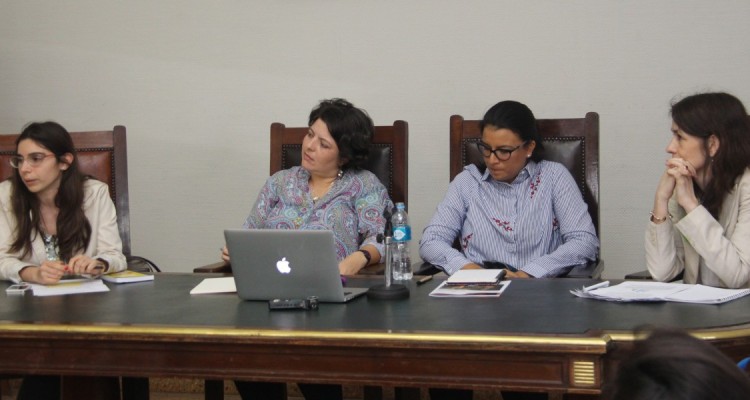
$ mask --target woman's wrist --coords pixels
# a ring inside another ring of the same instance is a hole
[[[659,214],[657,212],[651,211],[650,214],[650,221],[656,224],[660,224],[666,221],[667,219],[672,217],[669,213]],[[662,215],[664,216],[659,216]]]
[[[370,252],[366,250],[362,249],[356,251],[362,254],[364,259],[365,259],[365,262],[363,267],[368,267],[366,266],[370,265],[372,258]]]
[[[690,213],[691,212],[700,205],[700,203],[697,199],[693,198],[695,199],[691,199],[688,201],[684,201],[684,204],[679,204],[682,206],[686,213]]]
[[[19,270],[19,276],[22,281],[29,282],[35,282],[39,281],[38,275],[40,271],[40,267],[38,266],[28,265]]]
[[[650,221],[656,224],[664,223],[668,218],[672,218],[668,211],[668,200],[660,200],[657,194],[654,202],[653,207],[650,213]]]
[[[109,269],[109,263],[108,261],[101,258],[97,258],[96,260],[97,262],[96,266],[99,267],[101,266],[102,270],[102,273],[106,273]]]

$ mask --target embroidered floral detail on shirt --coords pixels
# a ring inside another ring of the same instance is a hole
[[[513,231],[513,229],[510,221],[502,221],[496,218],[492,218],[496,225],[502,228],[506,231]]]
[[[559,227],[559,222],[557,218],[555,216],[552,221],[552,226],[553,230],[558,230],[560,226]]]
[[[541,180],[540,176],[542,172],[538,172],[534,180],[533,178],[531,181],[530,186],[531,191],[530,192],[530,198],[532,198],[533,199],[539,187]]]
[[[468,247],[469,241],[473,236],[473,233],[468,235],[462,239],[462,246],[465,251]]]

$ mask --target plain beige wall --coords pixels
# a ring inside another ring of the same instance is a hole
[[[669,137],[668,106],[674,97],[706,90],[728,90],[750,105],[750,2],[689,0],[459,1],[414,0],[150,1],[103,2],[93,1],[0,1],[0,132],[18,132],[28,121],[53,119],[72,130],[97,130],[120,124],[127,126],[133,253],[155,260],[166,271],[184,271],[217,260],[223,228],[240,227],[268,173],[268,135],[270,122],[280,121],[292,126],[304,125],[310,109],[322,98],[344,97],[367,110],[378,125],[406,119],[410,127],[410,211],[414,232],[421,232],[448,185],[448,120],[451,113],[477,119],[498,100],[515,99],[527,103],[539,118],[579,117],[592,110],[601,116],[601,197],[602,249],[608,278],[643,269],[643,232]]]

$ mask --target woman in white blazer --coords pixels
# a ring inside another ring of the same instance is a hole
[[[13,176],[0,184],[0,279],[48,284],[56,283],[65,275],[89,274],[94,275],[126,269],[126,263],[117,226],[115,209],[106,184],[86,177],[80,172],[72,140],[66,129],[54,122],[30,123],[16,140],[16,155],[9,160],[15,171]]]
[[[15,171],[11,178],[0,184],[0,279],[48,284],[56,283],[65,275],[89,274],[96,275],[126,269],[126,264],[118,231],[115,209],[106,184],[86,177],[79,171],[76,154],[70,134],[59,124],[52,122],[30,123],[19,136],[16,142],[16,154],[9,161]],[[60,376],[25,376],[17,397],[21,400],[33,400],[60,399]]]
[[[731,288],[750,287],[750,120],[742,103],[735,97],[725,93],[704,93],[689,96],[675,103],[671,109],[673,137],[666,150],[671,155],[657,187],[650,221],[646,230],[645,245],[647,266],[654,279],[667,282],[684,271],[684,282]]]

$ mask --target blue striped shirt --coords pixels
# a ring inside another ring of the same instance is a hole
[[[599,243],[587,206],[575,181],[567,169],[559,163],[547,161],[529,161],[511,184],[494,180],[487,170],[482,173],[475,165],[468,165],[451,183],[444,199],[438,206],[435,214],[423,233],[420,243],[420,255],[423,260],[443,268],[449,275],[470,263],[482,264],[486,261],[504,262],[534,277],[554,277],[565,273],[568,267],[596,259]],[[457,236],[460,240],[461,252],[451,246]]]

